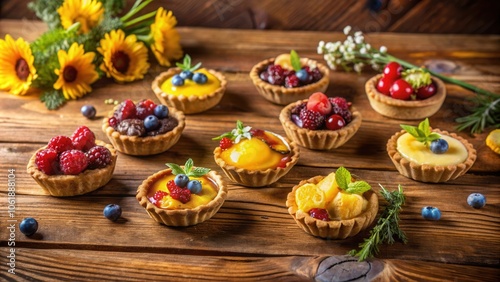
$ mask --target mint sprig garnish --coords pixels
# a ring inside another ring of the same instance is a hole
[[[236,144],[240,142],[242,138],[252,139],[252,136],[250,132],[251,128],[250,126],[244,126],[242,122],[238,119],[236,123],[236,128],[231,131],[232,132],[227,132],[219,136],[213,138],[211,139],[215,141],[220,140],[225,137],[226,137],[232,140],[234,144]]]
[[[186,162],[183,169],[181,166],[173,163],[166,163],[167,166],[172,170],[172,174],[176,175],[180,174],[184,174],[189,177],[200,177],[208,173],[210,170],[209,168],[197,167],[193,167],[194,165],[193,161],[190,157]]]
[[[302,68],[301,61],[300,63],[300,58],[298,54],[295,50],[291,50],[290,55],[290,59],[293,70],[296,71],[296,72],[301,70]]]
[[[421,68],[412,68],[405,70],[402,74],[402,78],[409,83],[412,87],[412,88],[416,90],[424,86],[426,86],[432,83],[431,77],[430,73]]]
[[[409,125],[400,125],[405,131],[414,137],[417,141],[421,142],[425,145],[429,145],[432,141],[442,138],[439,134],[432,132],[428,118],[425,119],[425,120],[419,123],[418,127],[413,126]]]
[[[346,193],[351,194],[362,194],[367,191],[371,189],[371,187],[367,182],[363,181],[356,181],[352,182],[352,178],[351,174],[348,170],[343,167],[340,167],[336,170],[335,175],[335,180],[339,188],[345,191]]]
[[[183,59],[183,63],[181,63],[177,62],[176,65],[178,67],[182,70],[185,71],[190,71],[192,72],[200,68],[202,64],[201,62],[200,62],[193,66],[191,66],[192,60],[191,62],[191,58],[187,53]]]

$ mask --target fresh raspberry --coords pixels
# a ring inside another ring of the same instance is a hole
[[[169,189],[170,195],[172,198],[177,200],[185,204],[185,203],[189,202],[191,197],[191,193],[189,189],[185,188],[180,188],[182,187],[177,186],[173,180],[170,180],[167,184],[167,188]]]
[[[156,106],[156,105],[153,101],[149,99],[144,99],[146,100],[142,100],[136,104],[136,117],[143,120],[148,116],[154,114],[154,109]]]
[[[285,87],[290,88],[298,87],[300,86],[300,82],[298,78],[295,74],[291,74],[293,75],[286,76],[285,79]]]
[[[302,109],[306,107],[306,103],[302,103],[297,106],[293,108],[292,108],[291,112],[292,116],[293,114],[298,115],[300,115],[300,113],[302,110]]]
[[[112,160],[112,156],[111,153],[107,147],[101,146],[97,145],[99,146],[95,146],[88,150],[85,154],[88,160],[88,169],[94,169],[103,168],[110,164]]]
[[[328,212],[324,209],[318,208],[314,208],[310,210],[309,213],[310,216],[316,219],[325,221],[329,221],[329,219]]]
[[[300,120],[302,120],[302,127],[308,129],[314,130],[320,128],[322,125],[324,121],[324,116],[321,114],[317,112],[309,110],[306,107],[301,110],[300,115]]]
[[[168,195],[169,194],[165,191],[161,190],[157,190],[154,195],[152,201],[152,203],[159,207],[161,206],[160,202],[164,197]]]
[[[296,73],[295,70],[285,70],[287,69],[283,70],[283,76],[287,77],[293,75],[297,74]]]
[[[66,175],[76,175],[82,173],[86,169],[88,165],[88,161],[85,153],[79,150],[73,150],[69,150],[62,153],[61,154],[59,159],[61,171]]]
[[[349,109],[349,107],[351,104],[352,103],[348,102],[347,101],[345,98],[341,97],[330,97],[329,100],[333,107],[333,104],[335,104],[342,109]]]
[[[56,136],[51,139],[48,144],[47,148],[49,148],[53,149],[57,151],[57,153],[61,153],[65,151],[73,149],[73,144],[72,139],[66,136]]]
[[[232,140],[231,139],[227,137],[223,137],[220,141],[219,145],[222,150],[224,150],[230,148],[233,144]]]
[[[108,122],[109,126],[114,127],[112,128],[116,129],[119,123],[116,117],[112,117],[108,119]]]
[[[316,68],[311,69],[309,73],[308,73],[312,78],[312,82],[316,82],[320,80],[323,76],[319,70],[320,69],[316,67]]]
[[[127,99],[122,102],[114,113],[114,116],[119,122],[124,120],[127,119],[135,118],[136,116],[136,107],[133,101],[129,99]]]
[[[86,151],[95,146],[95,136],[93,132],[86,126],[80,126],[80,127],[76,129],[76,130],[71,137],[71,139],[73,143],[74,149],[79,150]]]
[[[36,153],[35,160],[35,165],[36,163],[38,169],[44,173],[48,175],[53,175],[58,174],[59,171],[58,154],[56,150],[51,148],[49,148],[40,151]]]

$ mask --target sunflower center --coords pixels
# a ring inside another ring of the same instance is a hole
[[[75,67],[71,66],[66,66],[64,69],[63,73],[63,77],[66,82],[70,83],[76,80],[78,72]]]
[[[121,73],[126,73],[127,69],[128,70],[130,62],[130,58],[126,53],[122,51],[119,51],[114,53],[111,59],[113,65],[115,69]]]
[[[29,66],[25,59],[21,58],[17,60],[15,68],[17,77],[20,79],[25,81],[29,75],[30,73]]]

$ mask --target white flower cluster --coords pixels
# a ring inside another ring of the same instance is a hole
[[[365,42],[364,34],[360,31],[358,31],[351,33],[352,29],[350,26],[346,26],[343,31],[347,37],[345,41],[329,42],[320,41],[317,48],[318,54],[323,54],[324,59],[332,70],[336,70],[339,66],[348,71],[353,70],[360,73],[366,65],[370,65],[375,70],[380,70],[387,62],[387,58],[384,57],[387,53],[387,49],[384,45],[378,50],[374,48],[369,44]]]
[[[243,127],[239,127],[235,129],[233,129],[231,133],[235,138],[233,142],[236,144],[240,142],[242,138],[244,138],[251,139],[252,137],[250,132],[251,128],[250,126],[247,126]]]

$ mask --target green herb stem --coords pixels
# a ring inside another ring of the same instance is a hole
[[[137,0],[134,4],[132,8],[130,9],[128,13],[121,17],[120,19],[122,22],[126,22],[129,18],[133,17],[136,13],[140,12],[141,10],[154,0],[148,0],[141,4],[142,0]]]
[[[128,27],[140,22],[150,19],[156,16],[156,11],[154,11],[136,18],[131,20],[127,22],[124,22],[124,27]],[[151,22],[152,23],[154,21],[151,21]]]

